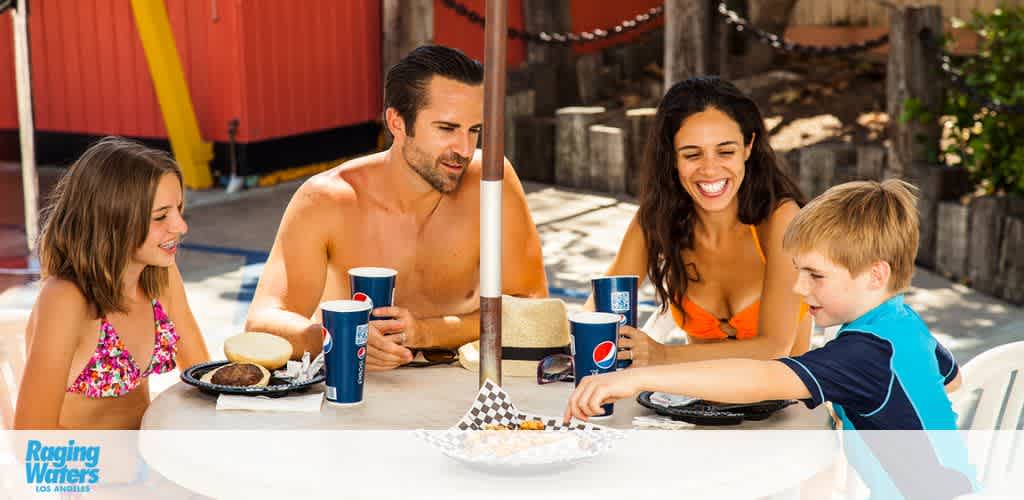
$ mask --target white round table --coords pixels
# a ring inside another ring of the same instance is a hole
[[[180,382],[157,397],[145,415],[140,441],[141,453],[151,467],[184,488],[215,498],[481,498],[609,498],[713,496],[717,498],[756,498],[794,491],[803,481],[830,467],[838,455],[838,440],[823,406],[813,411],[795,404],[760,422],[749,422],[732,427],[630,432],[609,451],[567,469],[526,477],[511,475],[506,471],[482,471],[452,460],[415,436],[414,429],[448,429],[463,416],[477,390],[477,374],[456,367],[436,367],[369,374],[364,405],[346,408],[324,404],[319,413],[264,413],[215,410],[216,399]],[[505,377],[503,387],[520,410],[542,415],[562,415],[572,384],[536,385],[534,379]],[[617,402],[615,416],[596,422],[609,427],[630,429],[633,416],[654,414],[631,399]]]

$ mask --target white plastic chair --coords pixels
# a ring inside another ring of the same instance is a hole
[[[961,368],[962,387],[951,396],[959,418],[958,426],[968,431],[968,448],[982,484],[995,485],[1009,476],[1009,468],[1013,463],[1017,469],[1024,467],[1024,439],[1019,431],[1022,427],[1021,415],[1024,410],[1024,340],[991,348],[971,360]]]

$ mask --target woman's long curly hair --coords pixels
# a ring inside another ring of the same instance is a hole
[[[729,82],[715,77],[693,77],[675,84],[660,102],[644,155],[640,193],[639,221],[647,248],[648,274],[662,305],[662,313],[670,303],[681,311],[688,284],[687,264],[682,257],[683,250],[694,248],[694,226],[696,215],[693,200],[679,180],[674,138],[684,120],[694,114],[713,108],[727,114],[741,127],[745,147],[754,141],[750,156],[745,163],[745,175],[738,191],[738,217],[743,224],[754,225],[761,223],[783,202],[791,199],[801,206],[806,202],[796,183],[782,170],[770,145],[762,116],[755,103]]]

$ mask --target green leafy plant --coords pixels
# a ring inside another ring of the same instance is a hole
[[[947,116],[948,139],[945,151],[947,162],[960,164],[967,168],[977,186],[988,194],[1000,192],[1024,195],[1024,7],[999,8],[988,14],[973,11],[973,18],[963,26],[980,34],[978,55],[966,58],[956,69],[968,86],[981,96],[1000,106],[1021,106],[1022,110],[999,110],[984,106],[954,85],[950,85],[942,115]],[[915,113],[911,111],[901,119],[914,118]],[[915,109],[908,103],[907,110]]]

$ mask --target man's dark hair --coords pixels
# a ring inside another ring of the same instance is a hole
[[[436,75],[457,81],[469,85],[479,85],[483,83],[483,67],[481,63],[467,56],[459,50],[437,45],[428,45],[418,47],[389,69],[386,76],[385,88],[384,109],[395,108],[405,123],[407,135],[413,136],[413,128],[418,111],[427,104],[427,85],[431,78]]]

